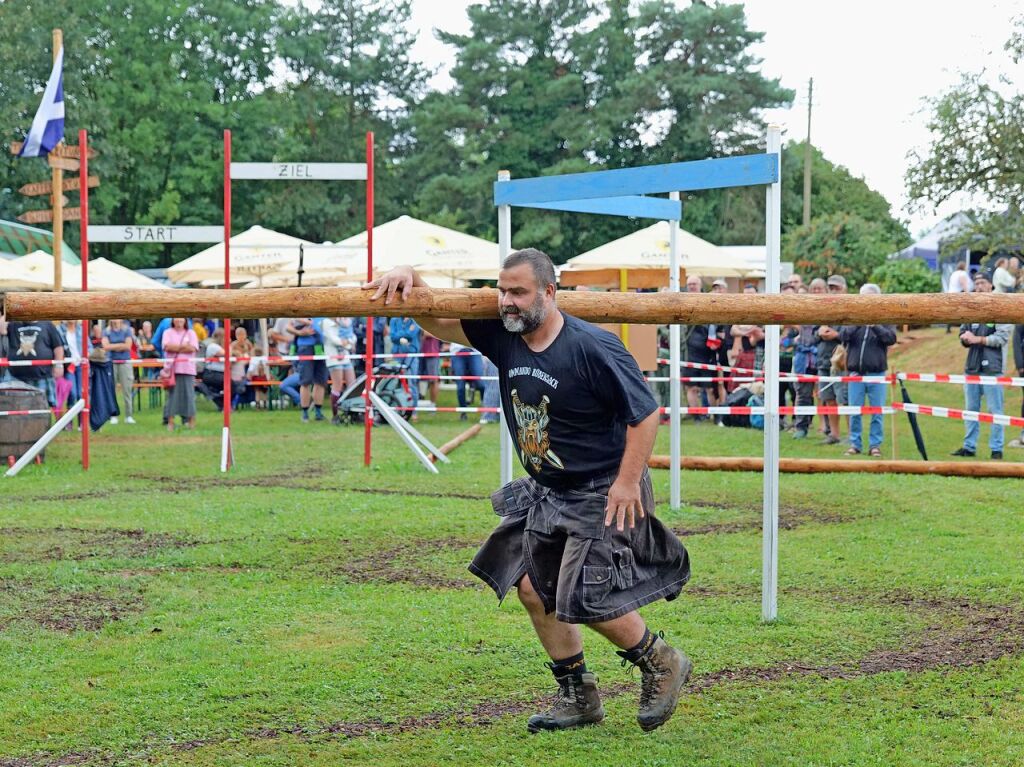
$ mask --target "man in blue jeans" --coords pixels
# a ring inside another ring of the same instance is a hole
[[[413,355],[411,356],[398,356],[398,360],[407,367],[409,390],[412,397],[414,407],[418,405],[419,397],[419,384],[421,337],[421,329],[415,320],[409,317],[394,317],[390,319],[389,328],[393,353],[400,355]]]
[[[300,403],[302,411],[301,422],[309,423],[309,409],[311,402],[314,408],[316,422],[325,420],[322,407],[328,375],[325,361],[321,358],[313,360],[299,360],[296,367],[300,378]],[[294,318],[286,325],[286,332],[293,336],[297,355],[302,356],[323,356],[322,318]]]
[[[959,335],[961,343],[968,350],[965,366],[965,375],[999,376],[1003,374],[1005,350],[1013,331],[1013,324],[973,323],[961,325]],[[1003,390],[999,384],[965,383],[965,408],[970,411],[979,411],[983,394],[990,414],[1003,415]],[[952,453],[953,456],[972,457],[976,455],[980,426],[978,421],[965,421],[965,435],[962,447]],[[992,423],[989,444],[992,460],[1003,459],[1004,426],[1000,424]],[[992,292],[993,287],[990,276],[986,272],[980,271],[974,275],[974,292],[985,293]]]
[[[843,326],[840,332],[840,340],[847,350],[847,369],[850,374],[866,376],[885,376],[887,369],[887,348],[896,343],[896,330],[894,325],[868,325],[864,326]],[[866,401],[869,406],[878,407],[884,406],[887,383],[881,382],[855,382],[848,383],[848,398],[850,406],[864,406]],[[869,454],[873,457],[880,457],[883,438],[883,415],[874,413],[871,417],[869,436]],[[850,447],[846,452],[847,456],[862,454],[862,415],[850,415]],[[861,287],[860,294],[880,294],[881,290],[876,284],[868,283]]]
[[[461,409],[472,405],[473,391],[479,391],[482,399],[485,388],[484,382],[480,379],[483,375],[483,357],[474,349],[453,342],[450,349],[451,353],[452,374],[457,377],[455,383],[458,405]],[[467,420],[467,413],[462,413],[460,419]],[[467,376],[471,380],[461,380]]]

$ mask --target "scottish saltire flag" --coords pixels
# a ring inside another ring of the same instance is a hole
[[[19,157],[38,157],[45,156],[64,138],[64,106],[62,80],[63,46],[55,58],[52,70],[46,85],[42,100],[20,153]]]

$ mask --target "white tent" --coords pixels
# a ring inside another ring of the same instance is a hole
[[[361,261],[365,265],[365,249],[353,248],[326,244],[320,245],[303,246],[302,265],[303,272],[302,286],[332,286],[351,279],[349,275],[350,265]],[[294,287],[298,285],[299,260],[297,256],[295,262],[266,273],[242,286],[246,288],[267,288]],[[223,284],[222,279],[215,284]]]
[[[52,288],[52,275],[50,281],[46,282],[43,275],[29,270],[24,266],[17,263],[17,259],[0,259],[0,289],[44,290]],[[65,269],[73,268],[70,264]]]
[[[89,289],[106,290],[123,290],[127,289],[136,290],[166,289],[166,285],[102,257],[90,260],[88,265]]]
[[[88,266],[89,290],[107,291],[133,289],[164,289],[164,285],[104,258],[90,260]],[[39,289],[53,289],[54,260],[51,255],[42,251],[35,251],[10,262],[42,283]],[[81,270],[79,265],[71,265],[64,263],[62,271],[62,289],[70,291],[77,291],[81,289]]]
[[[299,246],[303,245],[304,261],[310,260],[312,252],[320,252],[319,259],[334,261],[334,273],[344,273],[343,259],[347,249],[321,246],[306,240],[254,225],[249,229],[231,237],[231,282],[259,282],[266,278],[287,280],[288,276],[297,273],[299,258]],[[220,286],[224,284],[224,243],[217,243],[167,269],[168,277],[175,282]]]
[[[668,286],[669,250],[669,222],[662,221],[570,259],[560,270],[562,285],[587,284],[588,275],[600,278],[611,276],[614,281],[616,272],[624,270],[630,273],[630,285],[636,287]],[[686,274],[707,277],[763,277],[764,268],[755,268],[744,258],[728,252],[680,228],[678,235],[680,265]]]
[[[374,228],[374,272],[376,277],[396,265],[409,264],[416,268],[428,283],[440,286],[453,286],[469,279],[496,279],[499,265],[498,247],[496,243],[448,228],[405,215]],[[365,254],[368,235],[364,232],[341,241],[338,245],[361,248],[360,253],[347,262],[349,266],[348,280],[366,279]]]

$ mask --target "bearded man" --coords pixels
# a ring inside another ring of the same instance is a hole
[[[613,334],[557,310],[555,270],[549,257],[537,249],[526,249],[511,254],[504,262],[498,280],[500,317],[492,320],[420,319],[423,328],[437,337],[476,348],[497,365],[502,407],[528,476],[506,485],[492,495],[492,504],[501,521],[468,568],[495,591],[500,601],[514,586],[546,653],[560,692],[551,708],[528,718],[529,732],[567,729],[598,722],[605,718],[595,676],[586,669],[580,625],[587,625],[619,648],[618,655],[642,670],[638,723],[647,732],[669,720],[693,665],[686,655],[649,630],[637,609],[651,602],[676,598],[691,574],[686,548],[654,515],[653,492],[647,466],[658,427],[658,408],[633,357]],[[398,294],[403,301],[414,287],[428,286],[411,267],[400,267],[365,286],[389,304]]]

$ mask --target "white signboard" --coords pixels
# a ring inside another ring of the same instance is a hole
[[[298,180],[367,180],[366,163],[239,163],[231,162],[231,179]]]
[[[205,243],[221,242],[224,238],[224,226],[218,226],[133,225],[113,226],[107,225],[88,225],[88,237],[91,242],[136,243]]]

